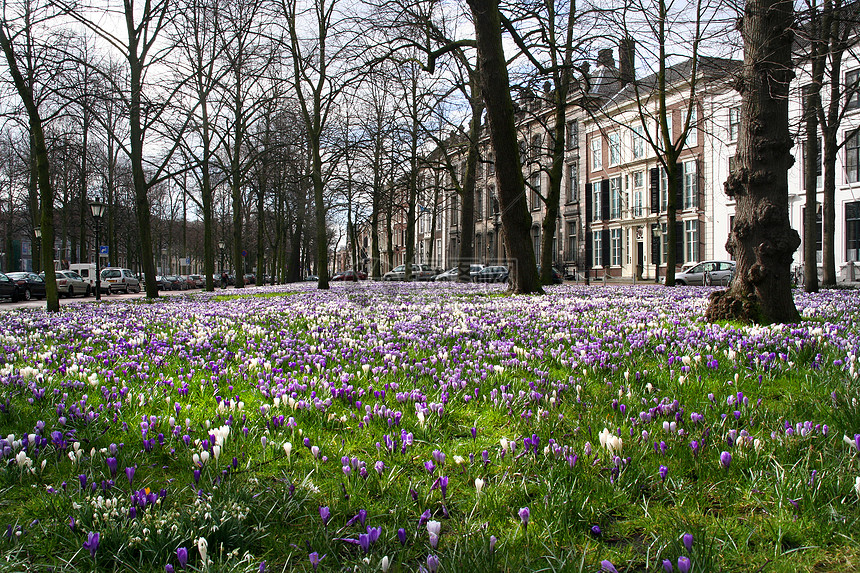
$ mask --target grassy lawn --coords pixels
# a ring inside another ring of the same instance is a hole
[[[795,297],[804,320],[796,325],[761,327],[703,322],[709,289],[652,286],[552,287],[545,297],[504,297],[495,287],[425,284],[345,284],[320,293],[309,284],[167,298],[147,304],[115,302],[69,304],[55,316],[33,311],[4,312],[0,373],[0,571],[419,571],[846,571],[860,569],[860,412],[857,355],[860,350],[860,291],[844,290]]]

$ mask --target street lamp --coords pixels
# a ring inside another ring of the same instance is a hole
[[[97,302],[101,300],[100,259],[100,223],[106,209],[106,204],[100,201],[99,197],[96,197],[90,204],[91,213],[95,223],[96,229],[96,292],[95,294]]]
[[[41,227],[34,227],[33,231],[36,242],[36,248],[33,253],[33,262],[41,263]],[[41,270],[41,264],[33,265],[34,273],[37,269]],[[39,259],[35,256],[38,251]]]
[[[218,242],[218,246],[220,254],[220,265],[222,273],[223,273],[224,269],[224,256],[225,244],[223,240]]]
[[[661,256],[661,250],[662,230],[659,222],[652,224],[652,258],[654,262],[655,270],[655,276],[654,280],[656,284],[659,284],[659,268]]]

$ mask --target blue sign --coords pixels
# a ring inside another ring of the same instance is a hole
[[[109,247],[105,245],[103,245],[99,247],[99,254],[102,256],[108,256],[109,254]]]

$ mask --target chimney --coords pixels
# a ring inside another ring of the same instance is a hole
[[[615,63],[613,55],[613,50],[610,48],[599,50],[597,60],[598,65],[608,68],[615,68]]]
[[[633,82],[635,78],[635,40],[629,37],[622,39],[619,43],[619,80],[623,86]]]

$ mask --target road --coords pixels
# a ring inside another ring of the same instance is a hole
[[[0,312],[9,310],[26,308],[37,309],[42,309],[46,308],[46,300],[38,300],[11,302],[6,298],[0,301]],[[138,293],[102,295],[102,300],[106,302],[111,301],[134,299],[145,297],[145,292]],[[95,296],[88,297],[60,298],[59,301],[61,306],[74,303],[89,302],[95,302]],[[191,289],[184,291],[160,291],[159,296],[171,296],[196,293],[201,291],[201,289]]]

